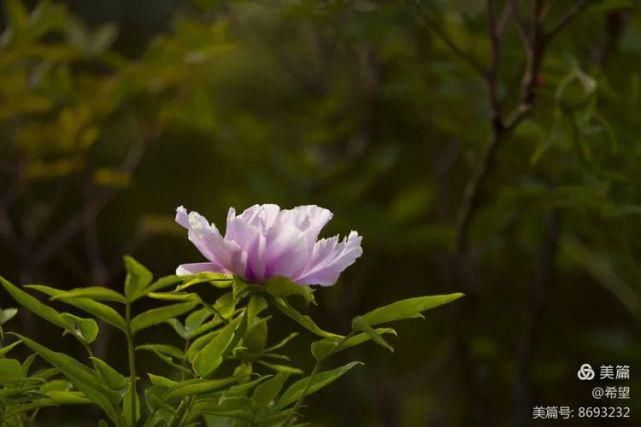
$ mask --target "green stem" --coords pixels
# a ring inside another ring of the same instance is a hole
[[[189,349],[190,344],[190,340],[189,339],[185,339],[184,349],[183,354],[185,358],[183,361],[183,365],[184,370],[181,371],[181,381],[185,381],[186,379],[186,375],[188,367],[188,361],[186,355]]]
[[[294,415],[302,404],[311,385],[314,378],[321,366],[322,362],[329,358],[335,351],[331,351],[322,359],[317,361],[311,373],[303,391],[285,421],[283,426],[288,426],[293,420]],[[341,341],[337,344],[335,348],[337,349],[349,338],[353,335],[354,331],[351,331],[347,336],[343,337]]]
[[[311,373],[303,391],[299,398],[296,402],[290,413],[285,421],[284,425],[287,426],[293,421],[293,417],[294,415],[302,404],[306,395],[310,388],[314,377],[318,371],[322,362],[323,361],[317,361]]]
[[[126,321],[127,327],[126,332],[128,356],[128,362],[130,375],[129,394],[129,398],[131,399],[130,410],[131,410],[130,414],[132,425],[136,425],[136,378],[135,355],[135,350],[133,336],[130,325],[131,315],[131,303],[126,303]]]

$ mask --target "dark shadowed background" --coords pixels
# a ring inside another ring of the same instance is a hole
[[[346,356],[367,364],[307,401],[314,426],[531,426],[533,405],[593,405],[589,387],[576,379],[581,363],[631,365],[631,400],[613,403],[631,405],[633,418],[641,419],[641,342],[640,337],[641,237],[641,17],[637,0],[571,1],[533,0],[480,1],[254,0],[76,0],[57,2],[3,0],[0,53],[0,274],[18,283],[45,283],[68,288],[91,284],[122,285],[121,255],[131,254],[160,276],[172,273],[179,263],[200,261],[200,256],[173,220],[173,211],[180,203],[203,214],[223,228],[227,208],[270,202],[286,207],[314,203],[335,211],[326,235],[358,230],[364,237],[364,255],[333,288],[319,289],[313,316],[330,330],[347,331],[351,317],[385,303],[412,296],[463,291],[468,297],[399,328],[393,355],[371,344]],[[60,350],[77,353],[80,349],[38,320],[23,314],[10,325]],[[95,412],[48,410],[50,425],[94,425]],[[105,327],[96,353],[124,361],[123,343]],[[307,340],[298,340],[295,364],[311,365]],[[6,294],[1,294],[0,307],[15,305]],[[155,333],[172,341],[169,327]],[[595,425],[572,420],[563,425]]]

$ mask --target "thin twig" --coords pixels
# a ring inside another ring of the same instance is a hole
[[[545,38],[547,42],[552,39],[564,28],[584,9],[588,6],[588,1],[584,0],[577,0],[573,5],[552,27],[552,28],[545,33]]]
[[[41,265],[49,260],[51,256],[57,252],[66,242],[83,229],[85,225],[99,214],[106,205],[116,195],[116,190],[108,188],[96,192],[96,195],[75,215],[71,218],[55,233],[51,236],[33,256],[33,262],[35,266]],[[130,174],[135,170],[141,161],[150,138],[146,136],[142,136],[137,143],[133,145],[118,169],[122,172]]]
[[[465,63],[468,65],[477,73],[482,77],[484,77],[486,73],[482,65],[470,54],[466,52],[455,43],[428,15],[424,13],[417,7],[420,22],[441,41],[455,54]]]
[[[486,82],[490,101],[491,125],[491,132],[488,144],[483,155],[465,189],[462,203],[457,222],[455,245],[458,253],[463,253],[467,251],[469,236],[469,230],[482,201],[483,187],[492,167],[498,149],[504,139],[531,113],[536,97],[537,81],[547,43],[585,7],[585,1],[579,1],[563,16],[550,32],[545,33],[542,24],[542,1],[534,0],[532,4],[532,11],[531,34],[522,36],[525,43],[526,65],[522,81],[520,98],[515,108],[505,119],[501,118],[496,95],[496,74],[492,74],[498,69],[499,38],[497,38],[496,23],[494,15],[493,2],[488,0],[489,26],[492,50],[492,62]],[[518,10],[513,2],[513,15],[517,24],[517,28],[526,29],[518,17]]]
[[[516,27],[523,44],[526,52],[528,47],[530,43],[529,35],[526,29],[526,27],[519,10],[515,0],[510,0],[510,8],[511,16]]]

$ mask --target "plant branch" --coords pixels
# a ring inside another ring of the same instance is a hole
[[[97,191],[95,196],[85,204],[85,205],[77,214],[73,216],[55,233],[51,236],[33,256],[33,266],[39,266],[46,262],[65,244],[74,236],[79,232],[83,230],[84,226],[95,218],[115,195],[117,190],[110,188]],[[122,162],[118,169],[122,172],[130,174],[136,169],[142,159],[151,136],[141,136],[138,143],[133,145],[127,155]]]
[[[428,15],[419,10],[418,11],[420,22],[435,36],[442,42],[456,55],[465,63],[470,66],[473,70],[481,76],[485,76],[485,71],[482,65],[470,54],[466,52],[455,43]]]
[[[131,399],[130,408],[130,415],[133,425],[135,425],[136,419],[136,376],[135,351],[133,335],[131,329],[131,303],[127,301],[126,308],[126,312],[125,314],[127,327],[126,331],[128,362],[130,376],[129,383],[129,399]]]
[[[573,5],[552,27],[552,28],[545,33],[545,38],[547,42],[552,39],[568,25],[580,12],[588,6],[588,1],[584,0],[576,0]]]
[[[535,102],[537,83],[547,43],[562,29],[586,6],[587,2],[582,0],[577,2],[548,33],[544,32],[542,24],[542,1],[532,0],[531,34],[525,33],[525,27],[519,16],[515,1],[512,0],[512,14],[519,29],[523,34],[522,38],[525,46],[526,64],[521,86],[521,93],[516,108],[503,120],[500,110],[500,104],[497,95],[497,81],[500,47],[493,1],[487,0],[489,34],[491,45],[491,63],[486,79],[490,109],[490,134],[489,141],[482,156],[464,190],[463,201],[457,219],[455,246],[457,253],[465,253],[468,248],[470,227],[475,218],[482,201],[485,182],[492,169],[496,154],[501,144],[509,135],[531,112]]]

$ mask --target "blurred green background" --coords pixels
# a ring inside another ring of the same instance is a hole
[[[466,300],[432,312],[426,321],[401,326],[393,355],[371,345],[346,356],[367,364],[310,400],[306,412],[318,426],[531,426],[533,405],[630,405],[633,417],[641,417],[640,381],[641,205],[641,19],[638,1],[628,1],[320,0],[73,0],[62,2],[3,0],[1,9],[0,66],[0,272],[18,283],[45,283],[69,288],[87,284],[121,285],[121,255],[132,254],[159,276],[172,273],[178,264],[201,260],[180,227],[173,224],[173,210],[182,203],[222,226],[229,205],[241,210],[254,203],[319,204],[336,213],[326,235],[358,230],[364,237],[364,255],[333,288],[319,289],[313,316],[325,327],[344,332],[353,316],[402,297],[462,291]],[[631,366],[631,400],[595,402],[575,371],[585,363]],[[25,314],[10,325],[74,355],[80,349]],[[47,425],[95,425],[96,413],[51,409]],[[122,345],[105,326],[97,354],[123,360]],[[297,343],[295,364],[312,365],[304,337]],[[8,295],[1,294],[0,307],[14,306]],[[595,425],[571,419],[563,425]],[[170,328],[155,332],[171,340]]]

